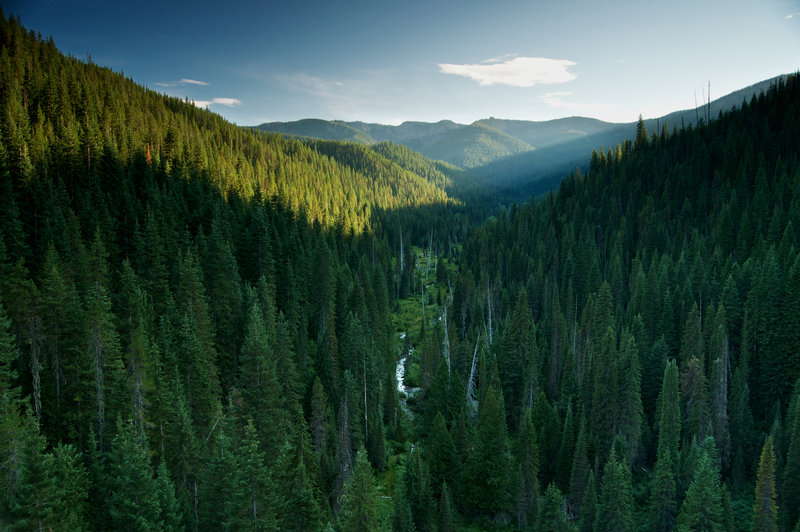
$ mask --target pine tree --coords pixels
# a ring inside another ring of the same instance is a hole
[[[455,532],[457,517],[450,491],[446,482],[442,484],[441,496],[439,502],[439,515],[438,528],[439,532]]]
[[[111,443],[108,467],[108,480],[111,490],[108,501],[111,518],[114,528],[128,530],[150,530],[164,526],[160,521],[161,511],[157,487],[146,446],[140,442],[135,426],[130,422],[123,422],[119,417],[116,424],[117,432]]]
[[[592,406],[588,420],[590,433],[592,437],[590,441],[590,450],[603,457],[611,445],[618,419],[617,412],[619,406],[615,400],[608,400],[612,397],[618,397],[619,391],[619,383],[617,363],[617,344],[615,331],[609,325],[604,332],[599,352],[593,362],[593,377],[591,402]],[[621,457],[624,461],[627,457]]]
[[[342,506],[339,518],[341,529],[350,532],[371,532],[378,529],[378,520],[377,495],[374,478],[366,455],[366,451],[362,448],[357,452],[353,474],[346,484],[342,499]]]
[[[94,375],[94,400],[95,408],[94,417],[100,450],[104,450],[105,437],[109,430],[108,418],[113,419],[118,415],[123,415],[121,402],[123,395],[121,391],[124,385],[123,367],[118,336],[113,324],[113,318],[108,292],[104,284],[105,253],[98,235],[93,248],[92,258],[99,264],[95,268],[97,273],[95,282],[89,287],[86,306],[88,355]]]
[[[179,502],[176,495],[175,488],[169,476],[165,461],[161,459],[156,474],[156,486],[159,504],[161,511],[159,518],[165,532],[182,532],[185,528],[181,522],[181,518]]]
[[[591,469],[588,459],[588,444],[587,440],[585,416],[582,413],[579,425],[578,437],[575,447],[574,457],[570,477],[569,502],[570,506],[575,513],[580,512],[584,505],[583,499]]]
[[[596,486],[594,471],[590,469],[587,479],[583,499],[583,504],[580,513],[581,517],[580,526],[580,532],[594,532],[598,506]]]
[[[627,443],[627,455],[623,457],[630,468],[639,457],[643,414],[641,394],[641,386],[640,367],[638,349],[635,339],[628,329],[624,329],[621,334],[618,364],[618,373],[621,377],[619,386],[618,405],[618,432],[623,435]]]
[[[232,521],[229,526],[236,530],[263,530],[277,527],[276,515],[276,505],[270,487],[271,477],[265,465],[265,460],[252,419],[248,419],[246,426],[237,450],[237,472],[240,476],[240,483],[238,487],[241,491],[231,495],[236,497]]]
[[[491,386],[486,394],[486,398],[480,405],[478,416],[477,433],[473,450],[467,458],[464,471],[464,488],[466,496],[465,502],[466,506],[476,511],[491,514],[508,509],[509,503],[508,483],[509,479],[508,466],[509,461],[508,456],[505,419],[502,407],[502,399],[498,399],[498,395]]]
[[[520,528],[532,527],[536,520],[539,492],[538,472],[539,468],[539,455],[536,432],[530,412],[526,411],[523,415],[522,421],[518,433],[514,451],[519,470],[519,480],[517,490],[517,520]]]
[[[781,510],[782,524],[787,530],[791,527],[792,523],[800,521],[800,381],[798,379],[787,416],[787,425],[788,445],[781,486]]]
[[[0,389],[3,396],[3,404],[5,408],[9,408],[19,402],[21,398],[21,391],[17,381],[18,377],[16,367],[19,356],[15,341],[10,330],[11,325],[1,301],[0,302]]]
[[[564,498],[561,492],[555,483],[551,483],[545,491],[539,514],[537,530],[549,532],[566,532],[570,530],[567,520],[567,516],[564,510]]]
[[[723,509],[722,493],[719,481],[719,476],[712,459],[707,449],[702,449],[694,477],[688,489],[678,515],[677,528],[678,532],[691,531],[708,531],[721,532],[725,530],[725,519]]]
[[[431,485],[434,497],[439,498],[442,484],[448,481],[451,485],[458,477],[458,458],[454,444],[446,425],[444,417],[438,412],[435,418],[424,449],[424,455],[429,466]]]
[[[604,468],[600,495],[597,508],[596,528],[599,532],[610,531],[632,531],[635,527],[633,517],[634,505],[631,476],[627,466],[617,458],[616,450],[612,448],[610,456]]]
[[[395,475],[394,498],[394,510],[392,522],[392,528],[394,532],[414,532],[416,530],[406,490],[405,475],[406,471],[402,466],[398,466]]]
[[[240,389],[248,411],[252,417],[263,450],[274,450],[280,448],[286,428],[284,414],[280,408],[281,394],[281,387],[277,377],[277,362],[273,356],[272,348],[260,306],[256,302],[250,307],[241,354]]]
[[[755,492],[755,499],[753,511],[753,521],[752,528],[753,532],[776,532],[778,528],[778,508],[776,502],[776,490],[775,482],[776,478],[775,459],[772,435],[766,437],[759,462]]]
[[[520,288],[508,328],[503,340],[503,349],[499,352],[497,361],[502,387],[503,396],[507,402],[506,407],[507,419],[513,428],[517,424],[521,414],[520,405],[525,405],[530,408],[533,400],[541,390],[537,364],[534,358],[533,322],[531,317],[527,294],[524,288]]]
[[[680,427],[680,414],[678,388],[678,371],[676,361],[669,361],[665,369],[660,399],[660,413],[657,458],[653,483],[651,499],[652,524],[654,529],[666,531],[674,528],[678,507],[677,494],[676,490],[680,460],[679,449]]]

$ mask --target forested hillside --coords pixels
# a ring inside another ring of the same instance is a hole
[[[310,145],[236,127],[195,105],[151,92],[109,70],[60,55],[54,45],[4,17],[0,25],[0,103],[3,112],[0,157],[0,467],[4,487],[0,501],[0,528],[27,530],[279,529],[310,530],[345,521],[356,510],[345,494],[358,488],[350,476],[387,468],[388,438],[401,439],[402,424],[394,381],[396,347],[388,307],[411,290],[414,259],[409,250],[404,267],[393,259],[376,213],[429,205],[445,211],[454,204],[443,190],[451,178],[409,150],[398,146]]]
[[[336,531],[565,530],[799,530],[800,520],[800,77],[793,75],[714,121],[649,133],[640,121],[633,141],[592,155],[589,170],[567,176],[556,193],[500,211],[483,224],[486,194],[466,173],[395,144],[289,140],[232,125],[213,113],[144,88],[107,69],[61,55],[53,44],[2,15],[0,22],[0,518],[0,530],[332,530]]]
[[[649,135],[641,122],[635,141],[593,156],[588,175],[569,175],[558,192],[536,202],[504,212],[473,233],[465,245],[449,324],[463,347],[451,347],[458,380],[450,388],[469,389],[474,343],[479,361],[477,439],[461,456],[461,508],[466,515],[509,516],[521,527],[568,519],[581,530],[680,530],[794,529],[798,522],[800,463],[800,357],[800,259],[796,228],[800,222],[800,79],[796,75],[707,125]],[[439,408],[454,436],[462,421],[464,404]],[[490,449],[507,449],[507,460],[495,463],[474,459]],[[505,415],[488,414],[492,395]],[[506,433],[509,438],[482,439],[486,431]],[[558,502],[566,496],[566,516]]]

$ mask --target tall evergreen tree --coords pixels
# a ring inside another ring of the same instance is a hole
[[[378,529],[378,519],[377,496],[374,478],[365,451],[362,447],[357,453],[352,477],[347,482],[342,498],[342,507],[339,517],[340,527],[344,530],[355,532],[371,532]]]
[[[479,512],[490,514],[504,511],[509,508],[509,473],[508,468],[509,460],[505,421],[502,398],[491,386],[486,394],[486,398],[480,405],[478,415],[477,432],[473,450],[467,458],[464,471],[465,506]]]
[[[778,528],[778,509],[776,501],[776,479],[775,456],[772,435],[766,437],[759,462],[755,492],[755,498],[753,512],[753,520],[752,531],[757,532],[776,532]]]
[[[719,476],[708,450],[704,448],[701,451],[701,455],[692,481],[688,489],[678,515],[677,526],[677,531],[708,531],[721,532],[725,530],[725,521],[722,494],[719,481]]]
[[[678,387],[678,371],[676,361],[669,361],[665,369],[660,398],[660,414],[656,464],[653,482],[651,500],[652,522],[654,529],[664,531],[673,529],[678,511],[677,484],[680,461],[679,449],[680,433],[680,413]]]
[[[635,529],[634,516],[634,505],[631,476],[626,464],[617,458],[616,450],[612,448],[610,456],[604,468],[600,496],[598,500],[597,513],[595,524],[595,529],[599,531],[631,531]]]
[[[150,530],[162,527],[159,495],[151,464],[147,447],[139,441],[137,430],[132,422],[123,422],[119,417],[116,424],[117,432],[111,444],[108,467],[109,482],[111,490],[108,502],[113,526],[118,529],[133,530]]]

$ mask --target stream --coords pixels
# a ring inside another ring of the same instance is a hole
[[[408,360],[414,352],[414,348],[410,347],[397,362],[395,376],[396,374],[397,388],[398,392],[403,392],[400,396],[400,403],[402,408],[410,417],[413,416],[407,404],[407,398],[413,396],[419,391],[419,387],[406,387],[404,380],[406,368]],[[400,333],[400,340],[405,339],[405,333]]]

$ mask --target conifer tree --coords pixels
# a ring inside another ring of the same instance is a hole
[[[775,482],[776,478],[775,459],[772,435],[766,437],[759,462],[755,492],[755,498],[753,512],[753,520],[752,531],[757,532],[776,532],[778,528],[778,509],[776,501],[776,489]]]
[[[539,513],[538,523],[536,529],[541,531],[554,532],[566,532],[570,530],[567,520],[567,516],[564,510],[564,498],[561,492],[555,483],[551,483],[547,488],[545,492]]]
[[[255,428],[263,449],[274,450],[280,448],[286,427],[283,413],[280,408],[281,387],[277,377],[277,362],[272,355],[272,348],[260,306],[255,302],[250,308],[246,328],[246,334],[242,345],[241,356],[240,384],[242,396],[253,418]]]
[[[111,517],[114,528],[129,530],[150,530],[164,526],[160,519],[162,511],[160,506],[157,485],[150,462],[146,446],[139,441],[135,426],[130,422],[123,422],[119,417],[116,424],[117,432],[111,444],[108,467],[108,480],[111,489],[108,502]]]
[[[520,288],[508,328],[503,340],[503,349],[499,351],[497,363],[501,382],[503,396],[506,401],[507,420],[515,427],[521,415],[520,405],[525,405],[530,408],[534,399],[538,396],[541,390],[537,364],[534,359],[533,326],[527,294],[524,288]]]
[[[583,504],[581,509],[580,532],[594,532],[598,506],[595,476],[594,471],[590,469],[587,479],[583,499]]]
[[[439,502],[439,515],[438,528],[439,532],[455,532],[456,520],[456,512],[453,503],[451,494],[446,481],[444,482],[441,491],[441,496]]]
[[[431,485],[434,497],[438,498],[441,494],[441,487],[444,482],[454,483],[457,478],[458,470],[458,458],[454,444],[446,425],[444,418],[441,413],[437,413],[427,440],[425,448],[425,456],[429,466]]]
[[[539,466],[539,455],[536,432],[530,412],[526,411],[523,415],[522,421],[518,433],[514,451],[519,470],[519,480],[517,488],[517,518],[520,528],[525,528],[534,524],[537,513],[539,490],[538,474]]]
[[[416,528],[413,519],[410,505],[406,491],[406,486],[405,477],[406,469],[399,465],[395,473],[395,481],[393,507],[394,509],[392,521],[392,528],[394,532],[415,532]]]
[[[485,400],[480,404],[478,416],[477,433],[473,450],[467,458],[464,471],[465,506],[488,515],[508,509],[509,503],[508,481],[509,482],[507,442],[505,419],[502,407],[502,394],[499,399],[497,394],[491,386],[486,394]]]
[[[339,518],[341,529],[354,532],[371,532],[378,529],[378,519],[377,496],[374,478],[366,455],[366,451],[362,448],[357,452],[353,474],[346,484],[342,499],[342,506]]]
[[[617,360],[618,353],[617,348],[616,333],[611,327],[607,327],[603,334],[598,353],[594,359],[592,370],[593,377],[591,397],[592,408],[587,420],[592,437],[590,441],[590,449],[599,455],[604,456],[609,449],[614,436],[617,422],[617,411],[619,406],[615,400],[608,400],[609,397],[618,397],[619,387]]]
[[[159,518],[165,532],[182,532],[185,528],[181,522],[180,506],[176,494],[174,484],[170,478],[166,466],[166,462],[162,459],[159,463],[155,478],[159,504],[161,511]]]
[[[626,464],[617,458],[616,451],[613,447],[610,456],[604,468],[600,496],[598,500],[597,513],[595,528],[599,531],[631,531],[635,529],[633,510],[634,512],[634,504],[630,473]]]
[[[618,405],[618,431],[625,439],[627,443],[627,455],[622,457],[630,468],[639,457],[643,415],[641,393],[641,385],[639,351],[634,336],[625,328],[621,334],[618,365],[618,372],[620,376],[619,393],[617,401]]]
[[[679,511],[677,523],[677,530],[681,532],[688,531],[725,531],[725,520],[722,496],[719,480],[719,476],[708,450],[704,448],[701,453],[695,473]]]
[[[123,396],[121,392],[124,386],[123,367],[118,336],[114,327],[111,304],[106,286],[106,252],[98,232],[92,247],[91,259],[94,280],[88,289],[86,306],[87,334],[87,354],[93,368],[94,386],[94,401],[95,409],[94,416],[98,442],[100,449],[104,450],[104,438],[109,432],[109,420],[123,414],[121,402]]]
[[[800,521],[800,381],[798,379],[787,416],[787,425],[788,445],[781,486],[781,508],[782,526],[789,529],[794,522]]]
[[[10,328],[11,324],[7,316],[1,300],[0,301],[0,390],[2,390],[4,408],[10,408],[21,400],[21,391],[17,381],[18,377],[16,367],[19,356],[16,342],[12,335]]]
[[[673,530],[678,511],[677,486],[680,459],[679,450],[680,428],[680,413],[678,389],[678,371],[676,361],[669,361],[665,369],[660,398],[660,415],[657,454],[651,499],[652,524],[655,530]]]

